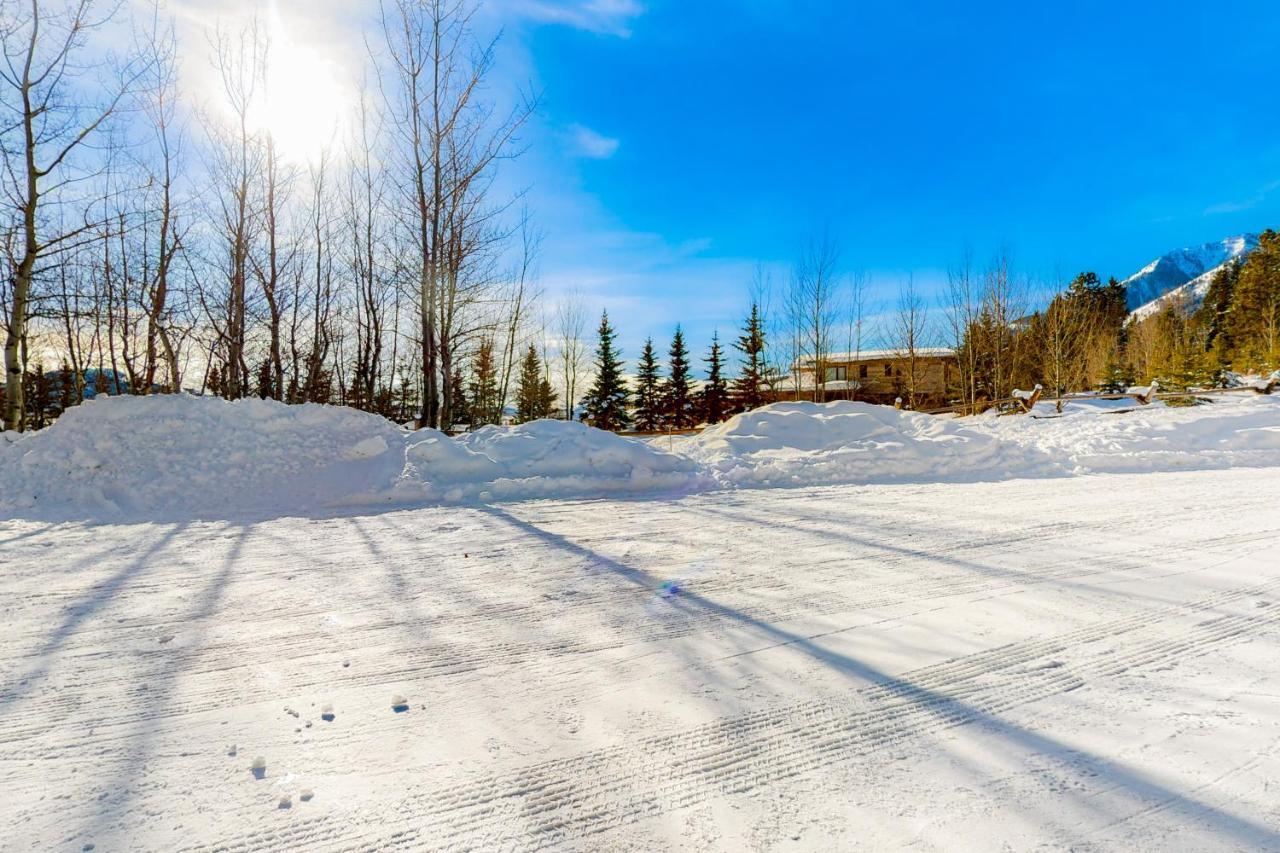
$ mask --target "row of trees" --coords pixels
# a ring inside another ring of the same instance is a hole
[[[499,164],[520,153],[519,134],[537,103],[533,96],[494,91],[488,82],[496,45],[476,31],[476,4],[467,0],[391,0],[381,5],[352,116],[313,159],[283,151],[269,112],[284,33],[256,18],[210,29],[198,45],[180,44],[160,6],[129,16],[130,5],[94,0],[17,0],[0,4],[0,299],[4,337],[3,426],[16,430],[44,420],[44,402],[26,399],[35,372],[64,378],[73,405],[95,392],[145,394],[186,389],[234,398],[256,395],[289,402],[337,402],[444,429],[473,418],[462,362],[488,351],[500,400],[510,398],[527,345],[539,332],[534,268],[539,235],[517,198],[494,191]],[[179,56],[205,50],[218,88],[199,101],[179,86]],[[107,49],[124,32],[134,34],[124,54]]]
[[[725,351],[717,334],[713,336],[705,361],[705,380],[695,380],[689,354],[681,327],[677,325],[668,352],[667,375],[663,378],[652,338],[646,339],[633,383],[623,374],[623,362],[607,312],[603,312],[597,334],[594,363],[595,378],[583,401],[583,419],[597,428],[615,430],[630,428],[643,432],[689,429],[701,423],[716,424],[736,413],[760,406],[772,398],[771,383],[776,379],[767,372],[765,332],[758,304],[753,303],[739,338],[733,343],[740,356],[741,366],[736,378],[728,379]]]
[[[1053,395],[1092,390],[1117,391],[1133,384],[1157,381],[1166,389],[1209,387],[1230,382],[1232,374],[1268,374],[1280,368],[1280,236],[1270,230],[1261,235],[1260,246],[1244,258],[1227,264],[1214,275],[1200,305],[1190,302],[1190,294],[1165,299],[1158,309],[1136,318],[1128,314],[1123,285],[1113,279],[1103,283],[1095,273],[1083,273],[1049,299],[1046,308],[1024,315],[1022,307],[1029,291],[1010,282],[1003,263],[997,263],[985,274],[980,298],[965,299],[967,279],[963,273],[952,276],[952,317],[956,333],[960,380],[957,398],[980,407],[982,399],[1005,399],[1014,388],[1041,384]]]

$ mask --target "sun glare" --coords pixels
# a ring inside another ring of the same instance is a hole
[[[274,8],[270,20],[271,43],[266,72],[266,86],[260,122],[270,133],[282,157],[300,164],[317,162],[325,150],[337,142],[345,114],[347,98],[346,88],[340,81],[337,64],[314,48],[296,42]]]

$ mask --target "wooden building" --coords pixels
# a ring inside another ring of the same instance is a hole
[[[915,408],[924,408],[945,405],[950,391],[958,381],[955,351],[948,348],[917,348],[912,357],[899,350],[868,350],[827,354],[822,363],[823,375],[817,378],[815,361],[809,357],[798,362],[791,376],[777,386],[780,399],[813,399],[815,378],[820,385],[823,400],[853,399],[876,403],[892,404],[898,398],[908,401],[914,385]]]

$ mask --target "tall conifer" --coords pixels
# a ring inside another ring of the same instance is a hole
[[[607,312],[602,312],[595,357],[596,377],[583,402],[584,412],[583,420],[597,428],[616,431],[630,425],[630,418],[627,409],[629,395],[622,373],[622,360],[614,342],[616,333],[610,325]]]
[[[663,407],[658,364],[652,338],[647,338],[638,365],[635,399],[634,420],[636,429],[640,431],[656,431],[662,426]]]

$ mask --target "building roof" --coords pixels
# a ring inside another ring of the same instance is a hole
[[[822,361],[828,364],[855,363],[869,361],[892,360],[898,360],[906,358],[905,352],[900,349],[869,349],[852,352],[837,352],[827,354]],[[947,347],[916,347],[915,352],[916,357],[934,358],[955,357],[955,349]],[[798,364],[804,367],[813,367],[815,359],[807,357],[799,360]]]

